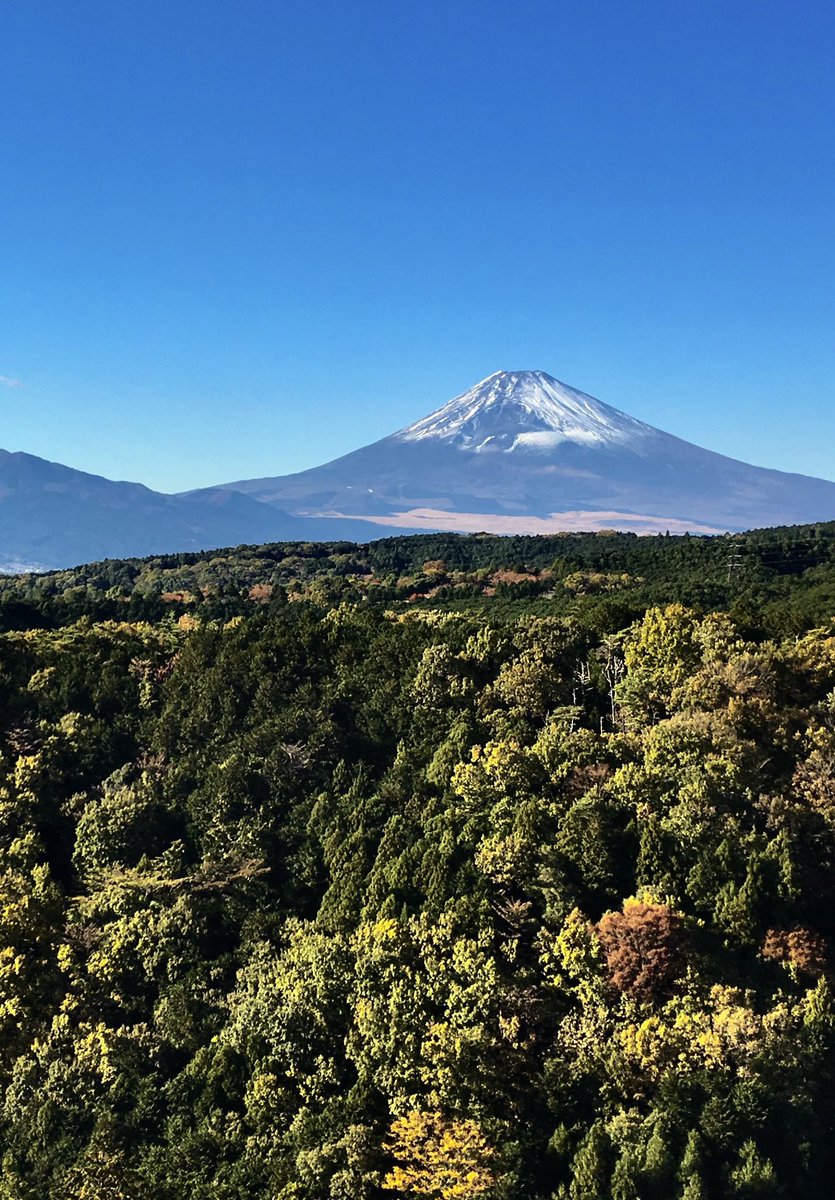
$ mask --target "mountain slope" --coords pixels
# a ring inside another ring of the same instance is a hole
[[[301,516],[360,517],[382,525],[505,532],[543,532],[561,529],[614,527],[634,530],[713,531],[816,521],[835,518],[835,482],[752,466],[694,445],[648,425],[540,371],[498,372],[421,420],[377,442],[321,466],[288,476],[235,482],[224,486]]]
[[[26,454],[0,450],[0,570],[43,569],[70,566],[83,562],[160,553],[197,550],[255,542],[375,536],[376,528],[362,523],[318,521],[296,518],[232,490],[211,489],[185,496],[168,496],[137,483],[113,481]]]

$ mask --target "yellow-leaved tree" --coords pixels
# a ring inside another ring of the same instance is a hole
[[[397,1164],[383,1181],[383,1187],[430,1200],[461,1200],[486,1195],[499,1179],[495,1169],[496,1152],[488,1143],[477,1123],[468,1119],[451,1119],[437,1112],[413,1111],[392,1123],[387,1149]]]

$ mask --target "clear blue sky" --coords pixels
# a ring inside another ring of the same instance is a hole
[[[0,8],[2,186],[0,190],[0,445],[170,490],[312,466],[403,426],[496,369],[539,368],[688,440],[766,465],[835,478],[835,4],[828,0],[292,0],[9,1]]]

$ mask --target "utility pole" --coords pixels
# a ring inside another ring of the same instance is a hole
[[[727,564],[727,583],[730,585],[733,575],[739,571],[743,565],[743,559],[741,553],[735,549],[730,552]]]

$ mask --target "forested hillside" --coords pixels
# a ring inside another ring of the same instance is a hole
[[[736,621],[756,636],[803,631],[826,619],[835,609],[835,522],[824,524],[761,530],[720,537],[643,537],[621,533],[513,537],[443,534],[391,538],[361,545],[349,542],[276,543],[226,550],[107,561],[40,575],[0,576],[0,630],[63,626],[80,618],[151,621],[190,613],[206,619],[225,619],[287,600],[308,599],[331,605],[345,599],[380,603],[429,601],[445,609],[488,608],[494,617],[532,613],[573,616],[604,631],[624,627],[654,604],[678,601],[703,610],[732,609]]]
[[[12,1200],[420,1200],[722,1200],[726,1197],[822,1200],[832,1195],[835,1104],[835,526],[816,526],[717,539],[572,535],[563,538],[419,537],[370,544],[288,545],[120,562],[0,581],[0,873],[0,1196]]]

